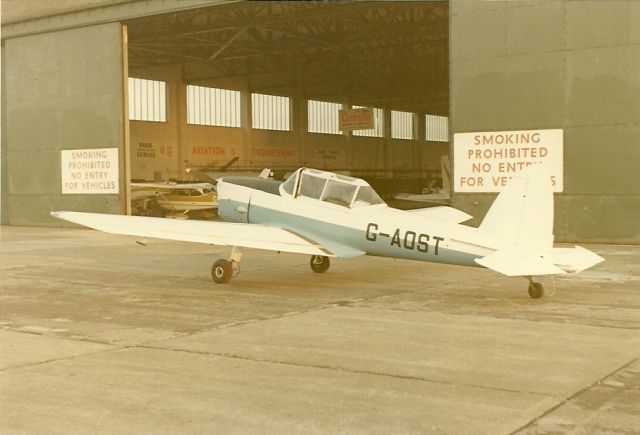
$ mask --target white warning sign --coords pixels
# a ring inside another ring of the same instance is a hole
[[[550,174],[550,179],[554,192],[563,192],[563,130],[559,129],[544,130],[512,131],[491,132],[459,133],[454,135],[454,191],[459,192],[500,192],[505,186],[511,177],[525,167],[534,164],[544,164]]]
[[[62,150],[61,155],[62,194],[119,194],[118,148],[105,148],[100,149]]]

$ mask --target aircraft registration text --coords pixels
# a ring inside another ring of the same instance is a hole
[[[430,246],[432,246],[434,255],[439,255],[439,244],[444,238],[424,233],[417,233],[413,231],[404,231],[398,228],[391,234],[378,231],[380,226],[375,223],[369,223],[365,233],[365,237],[368,241],[375,242],[380,237],[384,237],[389,239],[390,246],[395,246],[410,250],[417,250],[418,252],[429,253]]]

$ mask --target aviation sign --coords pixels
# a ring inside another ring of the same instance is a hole
[[[563,129],[558,129],[542,130],[486,132],[458,133],[454,134],[454,191],[459,192],[501,192],[513,174],[532,164],[544,164],[550,175],[554,192],[563,192]]]

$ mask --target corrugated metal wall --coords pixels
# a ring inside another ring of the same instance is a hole
[[[564,132],[564,192],[556,195],[555,234],[558,241],[640,243],[640,178],[638,167],[640,160],[640,29],[640,3],[635,1],[484,2],[452,0],[450,11],[451,128],[453,133],[477,131],[543,129],[562,128]],[[495,195],[457,194],[454,205],[482,218]]]
[[[120,213],[124,211],[125,168],[124,159],[120,159],[120,195],[61,195],[61,180],[60,151],[69,149],[118,148],[121,156],[128,155],[125,146],[124,67],[122,26],[118,22],[14,38],[6,41],[3,54],[3,132],[2,155],[3,164],[2,223],[17,225],[53,225],[53,220],[49,215],[49,211],[69,209]]]

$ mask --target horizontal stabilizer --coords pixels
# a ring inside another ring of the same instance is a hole
[[[499,250],[482,258],[474,260],[476,263],[507,276],[532,276],[558,274],[566,274],[564,270],[558,267],[550,260],[536,252],[528,249],[513,247]]]
[[[252,224],[207,221],[181,220],[147,217],[62,211],[50,213],[54,217],[109,233],[190,242],[218,245],[223,245],[325,256],[335,256],[332,252],[309,238],[281,228]]]
[[[577,246],[573,248],[554,248],[551,253],[552,262],[567,272],[572,273],[578,273],[604,261],[604,258],[584,248]]]
[[[409,211],[414,214],[441,221],[451,223],[461,223],[473,218],[473,216],[452,207],[444,206],[437,206],[428,208],[409,210]]]

